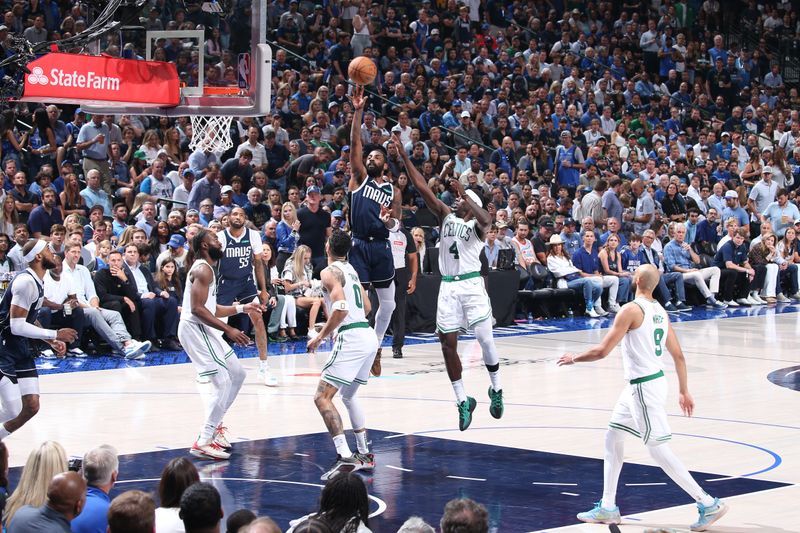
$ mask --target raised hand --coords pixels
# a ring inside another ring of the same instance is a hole
[[[351,98],[354,109],[359,110],[363,110],[367,100],[364,96],[364,86],[360,85],[355,85]]]
[[[465,193],[463,186],[459,179],[451,178],[450,183],[451,188],[455,191],[458,197],[463,197]]]

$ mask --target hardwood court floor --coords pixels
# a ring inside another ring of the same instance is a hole
[[[392,360],[390,350],[384,349],[384,375],[361,390],[369,425],[379,467],[366,479],[374,496],[372,531],[393,532],[406,517],[417,513],[435,524],[447,499],[467,494],[488,506],[495,531],[608,531],[604,526],[578,524],[573,513],[590,508],[601,496],[603,435],[610,411],[624,384],[618,350],[604,361],[558,369],[554,362],[564,351],[578,351],[600,340],[609,322],[579,319],[553,328],[557,332],[503,337],[496,342],[505,364],[501,372],[507,404],[502,421],[489,417],[486,393],[489,382],[474,339],[460,342],[467,392],[479,401],[471,429],[459,433],[452,394],[436,343],[406,345],[404,360]],[[800,315],[795,308],[762,309],[712,314],[696,311],[695,320],[674,324],[688,359],[690,389],[697,404],[694,418],[680,417],[676,384],[670,358],[666,357],[670,390],[668,409],[674,437],[670,445],[691,471],[712,474],[697,477],[709,493],[739,494],[726,498],[732,510],[712,530],[730,533],[800,531],[800,466],[800,392],[771,383],[766,376],[775,371],[800,369],[800,353],[797,348]],[[172,456],[183,454],[196,436],[202,420],[201,400],[208,387],[196,384],[191,365],[133,366],[128,368],[43,375],[41,411],[33,421],[6,440],[11,452],[11,466],[23,465],[29,449],[48,438],[62,442],[70,455],[80,455],[95,444],[111,443],[123,454],[140,454],[124,461],[118,488],[154,488],[159,468]],[[311,399],[327,352],[314,355],[286,355],[270,358],[282,385],[271,389],[255,382],[256,359],[243,359],[249,378],[225,422],[239,444],[240,463],[205,468],[202,475],[227,480],[236,505],[246,505],[258,513],[278,516],[283,525],[298,509],[283,510],[275,497],[237,491],[242,481],[294,484],[311,491],[299,499],[312,505],[318,494],[318,474],[331,463],[335,452]],[[637,532],[651,526],[686,530],[696,517],[694,505],[656,470],[642,443],[629,436],[624,459],[633,465],[623,470],[618,503],[625,518],[622,531]]]

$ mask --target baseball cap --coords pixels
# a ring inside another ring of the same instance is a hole
[[[136,150],[133,155],[134,159],[139,159],[146,160],[146,153],[142,150]]]
[[[455,100],[453,100],[451,104],[452,107],[456,107],[456,106],[460,107],[463,105],[461,100],[457,99]]]
[[[773,172],[773,171],[772,167],[768,166],[764,166],[762,170],[762,174],[769,173],[767,174],[772,174]]]
[[[349,145],[346,145],[342,147],[341,151],[344,152],[349,152],[350,150],[350,149]]]
[[[194,176],[194,171],[190,168],[186,168],[181,172],[181,176],[184,177],[188,175],[190,175]]]
[[[638,142],[638,143],[642,145],[646,145],[647,143],[647,139],[644,137],[639,137]]]
[[[335,210],[331,213],[332,217],[339,218],[343,218],[343,212],[340,210]]]
[[[181,235],[177,234],[173,234],[170,238],[169,243],[168,241],[168,246],[174,248],[179,248],[183,246],[185,242],[185,238]]]
[[[438,29],[435,29],[431,30],[431,35],[438,35],[440,33]]]
[[[73,162],[69,160],[64,160],[61,164],[61,166],[62,168],[66,166],[73,166]]]
[[[80,114],[85,114],[85,110],[84,112],[80,107],[78,108],[76,108],[76,110],[74,112],[75,115]]]
[[[730,137],[730,133],[726,131],[724,132],[722,132],[721,137],[726,137],[724,136]]]
[[[730,190],[726,192],[724,196],[727,199],[738,199],[738,195],[736,191]]]
[[[554,229],[555,225],[553,220],[549,217],[541,217],[538,222],[540,227],[550,229]]]
[[[187,209],[186,213],[187,217],[189,215],[199,215],[199,211],[196,209],[191,208],[193,209]]]
[[[319,194],[321,193],[320,188],[314,185],[311,186],[306,189],[306,195],[309,195],[313,193]]]
[[[561,132],[560,137],[565,137],[570,136],[571,138],[571,132],[567,130]]]
[[[764,146],[766,147],[762,148],[761,153],[770,152],[772,152],[773,151],[772,146]]]
[[[565,226],[570,225],[576,225],[576,221],[572,218],[569,217],[564,219],[564,224]]]
[[[0,25],[0,32],[4,31],[8,31],[8,30],[7,26],[3,25]]]
[[[224,185],[221,189],[221,194],[233,193],[233,188],[229,185]]]
[[[338,107],[340,107],[340,104],[336,101],[331,101],[328,106],[328,108],[329,110],[335,106]]]
[[[470,117],[470,113],[468,111],[464,111],[459,115],[463,118],[468,118]]]

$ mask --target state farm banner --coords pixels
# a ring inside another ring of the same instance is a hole
[[[68,54],[54,52],[45,55],[28,64],[29,74],[24,75],[24,91],[22,101],[84,104],[94,102],[113,102],[146,105],[157,107],[176,106],[180,101],[180,84],[175,64],[167,62],[121,59],[103,55],[99,56]]]

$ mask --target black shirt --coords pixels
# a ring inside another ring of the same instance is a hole
[[[308,207],[304,207],[297,211],[297,217],[300,222],[299,239],[298,244],[302,245],[306,245],[310,247],[314,258],[325,256],[324,248],[327,235],[327,230],[330,226],[330,214],[320,207],[316,212],[312,212]]]

